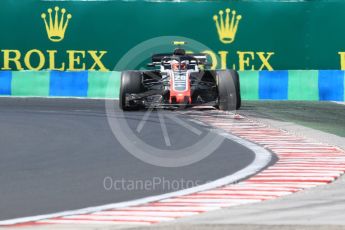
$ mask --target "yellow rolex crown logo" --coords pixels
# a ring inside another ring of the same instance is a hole
[[[58,42],[64,39],[65,32],[68,25],[69,20],[72,18],[72,14],[67,14],[65,17],[66,9],[62,8],[60,11],[61,12],[61,16],[59,17],[59,7],[55,6],[54,11],[55,9],[54,18],[52,14],[53,11],[50,7],[47,11],[49,15],[49,22],[47,22],[47,17],[46,13],[42,13],[41,16],[44,22],[47,33],[49,39],[54,42]]]
[[[219,11],[219,18],[218,15],[214,15],[213,18],[215,22],[220,41],[226,44],[232,43],[235,39],[239,23],[242,17],[241,15],[236,15],[236,11],[234,10],[231,11],[228,7],[225,11],[226,15],[224,20],[224,11],[222,10]]]

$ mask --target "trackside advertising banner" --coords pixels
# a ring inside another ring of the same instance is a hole
[[[119,59],[130,49],[145,40],[161,36],[183,36],[205,44],[209,49],[200,51],[210,55],[213,68],[233,68],[237,70],[281,70],[304,69],[345,69],[345,1],[308,1],[304,2],[238,1],[174,2],[118,1],[48,1],[26,0],[19,1],[2,0],[0,10],[1,29],[0,44],[0,70],[55,70],[68,71],[91,70],[108,71],[113,69]]]

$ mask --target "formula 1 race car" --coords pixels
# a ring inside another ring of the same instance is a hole
[[[219,109],[228,111],[232,110],[239,109],[241,105],[239,74],[234,70],[206,70],[209,65],[207,61],[207,56],[203,54],[186,54],[185,50],[180,47],[186,42],[173,42],[178,46],[173,53],[161,54],[156,54],[152,56],[152,63],[148,63],[148,67],[152,67],[156,70],[132,71],[123,71],[121,77],[121,82],[119,100],[121,110],[135,110],[147,108],[174,108],[205,105],[212,106]]]

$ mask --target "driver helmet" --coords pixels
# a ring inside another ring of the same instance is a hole
[[[173,71],[184,70],[186,70],[187,66],[187,62],[186,61],[182,61],[180,62],[176,60],[172,60],[171,63],[171,67]]]

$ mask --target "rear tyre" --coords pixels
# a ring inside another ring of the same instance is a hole
[[[220,110],[229,111],[238,109],[242,106],[241,105],[240,86],[238,73],[234,70],[220,70],[222,71],[217,71],[217,76],[218,98],[218,107]]]
[[[236,109],[240,109],[241,105],[241,100],[240,85],[239,75],[237,71],[233,70],[229,70],[234,72],[234,81],[236,89],[236,97],[237,95],[236,104]]]
[[[120,87],[119,104],[120,108],[125,111],[136,110],[140,109],[140,106],[130,101],[126,101],[126,95],[131,94],[141,93],[142,91],[142,76],[141,72],[137,71],[123,71],[121,75],[121,83]]]

